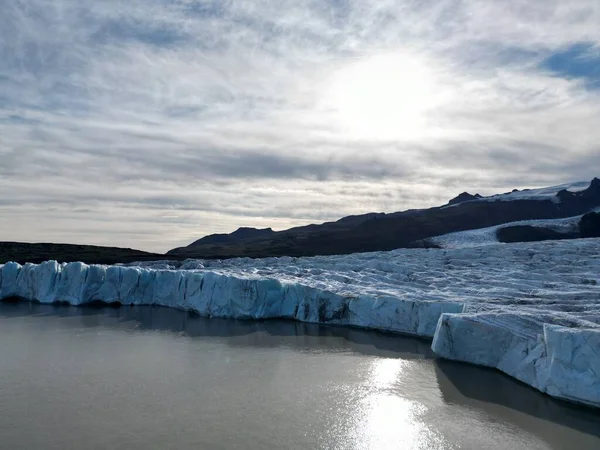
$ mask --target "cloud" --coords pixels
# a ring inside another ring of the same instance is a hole
[[[240,226],[272,226],[276,229],[370,211],[392,211],[438,204],[466,189],[486,193],[594,177],[600,151],[600,94],[597,67],[600,44],[600,5],[594,0],[532,2],[515,0],[499,3],[476,0],[409,1],[385,0],[251,0],[243,2],[203,0],[137,0],[75,1],[14,0],[3,6],[0,25],[0,227],[2,240],[55,241],[118,245],[163,251],[211,232],[231,231]]]

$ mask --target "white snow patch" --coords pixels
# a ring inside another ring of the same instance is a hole
[[[487,201],[494,201],[499,200],[503,201],[522,200],[543,200],[547,199],[555,202],[559,202],[559,198],[556,196],[559,191],[564,190],[572,192],[578,192],[586,190],[591,185],[590,181],[579,181],[555,186],[533,189],[526,189],[504,194],[497,194],[489,197],[485,197],[480,200]]]
[[[581,181],[577,182],[569,183],[549,187],[530,189],[516,190],[512,192],[501,194],[497,194],[473,200],[467,200],[463,202],[443,206],[444,209],[449,208],[456,207],[463,203],[470,202],[488,202],[503,201],[526,200],[548,200],[556,203],[560,203],[560,199],[556,195],[562,190],[566,190],[570,192],[580,192],[588,189],[592,184],[588,181]]]
[[[512,222],[485,228],[456,232],[434,237],[427,240],[443,248],[466,248],[487,245],[499,244],[497,237],[497,231],[503,228],[515,226],[526,226],[541,227],[562,233],[569,233],[578,231],[578,225],[582,215],[559,219],[532,220],[528,220]]]

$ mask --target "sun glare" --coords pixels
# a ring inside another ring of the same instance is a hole
[[[412,55],[394,53],[376,55],[353,62],[338,70],[334,75],[328,88],[329,93],[327,97],[342,131],[357,138],[406,139],[416,138],[422,135],[426,126],[425,113],[435,105],[435,85],[432,73],[424,63]]]

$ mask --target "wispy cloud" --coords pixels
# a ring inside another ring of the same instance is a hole
[[[374,210],[392,211],[441,203],[465,188],[483,193],[595,177],[600,157],[600,93],[597,70],[600,48],[600,5],[596,0],[530,2],[525,0],[494,2],[479,0],[406,1],[390,0],[251,0],[243,2],[203,0],[126,0],[87,1],[8,0],[0,16],[0,239],[97,243],[165,250],[207,233],[232,230],[241,225],[284,227]]]

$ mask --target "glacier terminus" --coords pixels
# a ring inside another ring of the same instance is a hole
[[[49,261],[38,265],[9,263],[0,266],[0,300],[13,298],[44,303],[62,302],[77,306],[97,302],[131,305],[159,305],[191,311],[205,316],[247,319],[290,319],[305,322],[351,326],[432,338],[432,349],[438,357],[495,368],[553,397],[600,408],[600,239],[580,239],[522,244],[499,244],[468,248],[430,249],[411,249],[346,255],[296,258],[288,257],[257,259],[162,261],[107,266]]]

